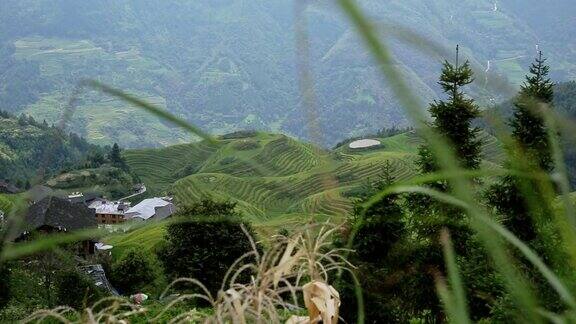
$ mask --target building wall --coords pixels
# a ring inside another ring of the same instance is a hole
[[[109,214],[96,214],[96,217],[98,224],[116,224],[121,223],[125,221],[124,216],[125,215]]]

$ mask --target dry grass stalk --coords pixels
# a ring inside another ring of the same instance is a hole
[[[170,283],[159,299],[164,299],[176,285],[184,283],[190,284],[198,288],[200,292],[180,295],[169,303],[158,315],[150,319],[151,322],[165,321],[163,315],[176,305],[185,301],[200,300],[207,302],[211,310],[208,315],[192,309],[171,319],[169,323],[199,322],[204,323],[281,323],[284,315],[303,309],[298,303],[298,292],[304,292],[305,306],[311,316],[299,318],[314,323],[322,319],[324,323],[337,323],[340,303],[338,292],[328,284],[331,272],[353,268],[342,255],[345,250],[332,248],[332,234],[338,229],[327,224],[309,226],[289,237],[279,236],[275,237],[270,247],[261,252],[258,245],[246,231],[252,245],[252,250],[241,257],[230,267],[217,294],[214,297],[202,283],[194,279],[183,278]],[[86,308],[81,314],[72,309],[63,307],[36,312],[23,321],[32,322],[41,321],[49,317],[65,323],[124,323],[131,315],[146,312],[146,309],[117,298],[108,298],[100,301],[90,308]],[[79,320],[73,321],[66,319],[66,313],[74,313]],[[243,281],[239,278],[247,278],[251,280]]]

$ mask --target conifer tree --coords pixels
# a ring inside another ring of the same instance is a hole
[[[515,110],[511,125],[513,129],[513,137],[523,150],[525,155],[535,163],[540,168],[545,171],[551,171],[552,167],[552,158],[548,140],[547,131],[543,118],[538,110],[543,107],[549,107],[553,99],[553,84],[548,77],[549,67],[545,64],[546,60],[540,51],[538,57],[530,68],[530,74],[526,76],[526,80],[522,86],[520,93],[515,102]]]
[[[115,142],[109,154],[109,159],[112,164],[113,165],[122,169],[126,169],[127,168],[127,164],[126,163],[121,155],[121,151],[118,144],[116,143]]]
[[[478,263],[480,251],[469,227],[464,211],[456,207],[435,200],[426,195],[412,194],[406,198],[406,211],[410,213],[409,217],[414,240],[419,242],[419,247],[412,252],[409,267],[418,270],[409,280],[415,286],[405,290],[415,291],[409,299],[415,301],[424,309],[428,310],[432,321],[441,321],[443,314],[435,293],[434,281],[430,273],[444,273],[444,260],[439,239],[441,228],[448,228],[457,254],[462,258],[464,264],[469,262],[475,265],[471,268],[481,269]],[[464,93],[463,88],[473,82],[473,73],[467,60],[463,65],[458,65],[458,47],[456,65],[445,61],[439,83],[447,96],[446,100],[433,101],[428,108],[433,119],[430,126],[450,144],[462,169],[478,169],[481,161],[481,141],[478,137],[479,129],[472,126],[472,121],[480,115],[480,110],[473,100]],[[420,146],[418,164],[422,174],[438,171],[440,167],[428,144]],[[487,315],[489,311],[485,301],[473,295],[470,299],[470,311],[473,318],[480,318]],[[437,181],[427,185],[437,190],[449,191],[448,181]],[[465,276],[464,281],[476,287],[476,275]],[[480,289],[484,295],[491,295],[491,291]]]
[[[510,123],[513,131],[512,136],[518,145],[521,152],[515,152],[522,158],[524,171],[528,172],[540,169],[549,173],[552,169],[552,158],[547,136],[547,129],[543,119],[537,109],[544,107],[549,107],[553,99],[553,84],[547,76],[549,69],[540,51],[538,57],[532,65],[524,83],[514,103],[515,109],[513,117]],[[534,220],[542,213],[532,207],[532,211],[527,205],[527,198],[535,201],[540,198],[537,191],[538,185],[526,180],[522,180],[512,176],[504,176],[500,183],[491,187],[486,194],[489,204],[495,208],[497,213],[502,216],[504,225],[523,241],[533,241],[537,235]],[[522,194],[530,194],[530,197],[526,197]],[[535,205],[543,206],[545,205],[536,203]]]
[[[462,169],[478,169],[481,161],[481,142],[478,138],[479,129],[472,126],[472,121],[480,115],[480,110],[471,98],[468,98],[462,90],[463,87],[473,82],[473,73],[467,60],[463,65],[458,65],[458,47],[455,65],[445,61],[439,83],[444,91],[448,96],[447,100],[434,101],[428,108],[433,119],[431,126],[437,133],[443,136],[451,144]],[[417,217],[421,219],[420,226],[417,227],[421,235],[437,240],[438,231],[442,227],[447,227],[455,231],[452,235],[456,241],[460,238],[465,242],[467,235],[459,236],[468,232],[463,223],[463,213],[452,206],[432,201],[429,197],[420,195],[411,195],[408,200],[409,207]],[[440,170],[437,162],[428,145],[424,144],[420,148],[417,164],[423,174]],[[429,185],[438,190],[448,191],[448,185],[444,180]],[[465,247],[464,242],[455,241],[455,246]]]
[[[383,167],[380,179],[368,183],[355,201],[354,208],[352,214],[347,223],[347,228],[336,243],[337,246],[346,246],[350,239],[351,231],[356,230],[351,247],[354,252],[349,256],[349,260],[357,267],[357,277],[363,289],[365,315],[367,323],[391,323],[408,321],[412,312],[407,311],[402,314],[397,307],[402,297],[399,292],[400,287],[393,276],[400,271],[398,261],[402,246],[401,241],[405,236],[406,226],[403,220],[403,213],[399,195],[393,194],[384,197],[365,210],[363,204],[370,200],[373,196],[395,183],[392,166],[388,161]],[[354,321],[357,307],[354,286],[351,278],[343,277],[337,285],[342,299],[342,313],[348,323]]]
[[[433,119],[432,126],[439,134],[444,136],[452,145],[459,160],[463,168],[470,169],[478,169],[480,162],[481,143],[477,136],[479,129],[471,126],[473,119],[479,117],[480,111],[478,107],[471,98],[467,98],[461,89],[465,86],[473,82],[473,73],[467,60],[463,65],[458,66],[458,58],[455,66],[447,61],[444,64],[439,83],[444,91],[449,97],[447,101],[442,100],[436,101],[430,105],[429,111]],[[423,145],[420,149],[419,153],[420,157],[418,163],[422,173],[427,173],[439,170],[435,160],[427,145]]]

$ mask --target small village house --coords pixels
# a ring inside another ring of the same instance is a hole
[[[99,224],[116,224],[121,223],[125,221],[125,212],[130,208],[130,204],[126,202],[117,202],[110,201],[103,199],[95,199],[88,207],[93,210],[94,210],[96,219]]]
[[[40,233],[45,234],[70,232],[97,227],[97,224],[94,211],[82,204],[74,204],[66,199],[52,196],[49,196],[30,206],[25,216],[22,229],[20,233],[15,239],[15,241],[20,241],[28,239],[34,233]],[[94,254],[94,241],[90,240],[80,242],[78,254],[83,255]]]
[[[170,216],[176,212],[176,207],[171,201],[171,199],[166,197],[162,198],[155,197],[143,200],[143,201],[126,211],[125,216],[126,220],[161,220],[166,218]]]

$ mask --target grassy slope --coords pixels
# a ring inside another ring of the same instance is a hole
[[[151,194],[173,193],[179,204],[191,203],[206,197],[223,200],[229,199],[238,203],[239,210],[263,232],[269,232],[282,227],[290,227],[306,222],[309,218],[339,220],[346,216],[352,208],[352,202],[342,194],[358,187],[370,179],[376,179],[382,172],[385,161],[391,162],[396,180],[406,180],[417,172],[414,163],[420,139],[411,132],[381,139],[382,146],[377,149],[364,151],[354,151],[345,146],[332,151],[325,151],[282,135],[259,133],[256,137],[225,140],[220,140],[214,145],[208,145],[204,142],[173,146],[161,149],[129,150],[124,153],[130,167],[141,177]],[[148,249],[154,248],[162,239],[163,227],[141,228],[131,233],[110,239],[110,243],[118,245],[120,249],[141,244]],[[485,144],[486,166],[493,166],[501,161],[499,144],[486,134],[482,134]]]
[[[5,213],[9,213],[14,203],[17,198],[17,195],[0,194],[0,210],[4,211]]]

